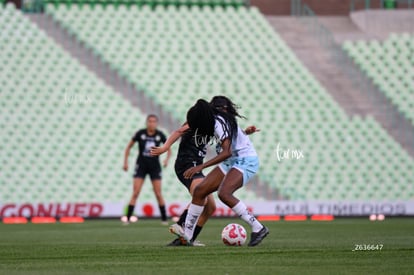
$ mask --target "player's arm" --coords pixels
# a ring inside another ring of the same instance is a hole
[[[170,155],[171,157],[171,152],[170,148],[184,133],[186,131],[190,128],[189,127],[187,123],[186,123],[178,129],[172,132],[171,134],[163,145],[159,147],[153,147],[150,152],[152,156],[155,156],[160,155],[168,151],[167,158],[169,159]]]
[[[220,153],[216,156],[208,161],[196,166],[190,168],[186,170],[183,174],[185,178],[192,178],[195,174],[200,172],[204,169],[211,166],[215,165],[229,158],[232,154],[230,139],[227,138],[222,141],[221,146],[222,149]]]
[[[127,146],[124,153],[124,162],[123,169],[124,171],[128,171],[128,159],[130,151],[133,146],[135,141],[134,140],[130,140],[130,141]]]
[[[168,148],[167,152],[167,156],[164,161],[163,164],[164,167],[167,167],[168,163],[172,153],[171,148]]]
[[[248,127],[244,130],[244,131],[246,135],[249,135],[260,131],[260,129],[253,125]]]

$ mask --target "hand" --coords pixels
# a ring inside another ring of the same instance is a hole
[[[162,154],[167,151],[164,147],[152,147],[150,151],[151,156],[157,156]]]
[[[203,167],[201,165],[197,165],[197,166],[192,167],[186,170],[183,175],[184,175],[184,178],[189,179],[193,178],[194,175],[202,171]]]
[[[163,161],[163,165],[164,169],[166,166],[167,168],[168,162],[170,160],[166,159]]]
[[[253,125],[254,126],[250,126],[245,129],[245,133],[248,135],[252,134],[256,132],[259,132],[260,130],[259,128],[255,128],[257,127]]]
[[[128,171],[128,165],[126,162],[123,167],[124,172],[125,171]]]

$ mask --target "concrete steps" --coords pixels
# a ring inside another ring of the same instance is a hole
[[[276,17],[268,16],[268,21],[285,41],[301,61],[333,98],[345,111],[350,117],[354,115],[365,116],[369,115],[375,118],[402,147],[414,157],[414,128],[398,111],[391,103],[353,63],[340,48],[340,42],[347,40],[370,40],[376,38],[362,31],[347,17],[318,17],[319,23],[333,35],[334,41],[323,45],[318,39],[318,34],[308,28],[307,22],[303,23],[295,17]],[[309,24],[314,23],[309,20]]]

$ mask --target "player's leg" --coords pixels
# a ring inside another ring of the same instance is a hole
[[[224,178],[224,174],[222,170],[218,167],[216,167],[205,177],[203,181],[194,188],[192,202],[188,209],[188,213],[186,219],[183,237],[186,241],[190,241],[194,233],[195,227],[198,221],[200,216],[204,210],[204,206],[206,203],[206,199],[208,195],[216,191],[217,191],[222,179]]]
[[[201,213],[198,223],[196,224],[203,227],[211,215],[215,212],[216,208],[216,206],[213,194],[209,194],[207,197],[205,206],[203,211],[202,214]]]
[[[204,176],[201,172],[198,176],[198,178],[188,179],[184,177],[183,173],[190,167],[194,166],[194,163],[195,162],[176,158],[174,167],[176,175],[179,180],[186,188],[191,194],[191,187],[194,183],[201,182]],[[188,204],[182,213],[176,223],[170,226],[169,231],[174,234],[179,236],[182,234],[188,210],[189,205]],[[169,246],[179,246],[183,245],[179,237],[167,245]],[[194,176],[197,177],[197,175]]]
[[[204,175],[201,177],[190,179],[185,179],[182,175],[182,173],[189,167],[186,167],[186,169],[181,169],[176,170],[177,176],[180,180],[186,187],[191,195],[192,197],[195,187],[198,185],[203,181],[204,177]],[[189,204],[182,213],[179,218],[179,219],[176,224],[177,224],[182,228],[178,228],[174,225],[173,224],[170,228],[170,232],[174,234],[181,232],[184,227],[185,221],[188,211]],[[200,218],[200,219],[196,226],[192,239],[193,240],[197,237],[201,230],[203,225],[204,225],[205,221]],[[200,224],[200,220],[201,220],[201,226],[199,226]],[[204,210],[203,213],[205,212]]]
[[[233,210],[238,216],[251,226],[252,230],[251,238],[248,246],[254,246],[260,243],[263,238],[266,237],[269,232],[268,229],[259,222],[252,213],[250,213],[245,204],[234,196],[234,192],[243,186],[250,178],[257,171],[258,165],[253,162],[252,167],[235,167],[230,170],[222,182],[219,188],[218,193],[220,200]]]
[[[216,208],[214,197],[211,193],[210,195],[207,196],[207,201],[203,211],[195,227],[193,235],[191,239],[192,242],[194,242],[200,233],[203,227],[207,221],[209,217],[213,214]],[[177,223],[181,229],[176,227],[176,225],[172,225],[170,228],[170,232],[174,234],[179,235],[179,232],[182,232],[182,228],[184,228],[185,222],[186,217],[188,212],[188,206],[183,212],[180,217]],[[177,246],[182,245],[182,243],[179,238],[178,238],[169,244],[171,246]]]
[[[258,232],[264,227],[247,209],[244,203],[234,196],[233,193],[243,186],[243,173],[237,169],[232,168],[227,174],[220,186],[218,191],[218,195],[219,199],[235,212],[241,218],[252,227],[252,232]]]
[[[185,219],[188,212],[188,209],[189,205],[187,205],[187,206],[182,213],[179,218],[177,222],[178,225],[182,227],[184,227]]]
[[[195,180],[199,180],[201,181],[203,179],[190,179],[184,178],[183,173],[190,167],[192,167],[192,164],[185,161],[177,158],[175,162],[174,169],[177,177],[181,183],[185,186],[187,190],[191,193],[190,189],[192,184]],[[188,210],[188,204],[187,206],[180,216],[178,222],[177,220],[177,224],[181,227],[183,227]]]
[[[177,222],[169,227],[169,231],[173,234],[179,236],[166,246],[181,246],[185,244],[181,241],[180,235],[182,234],[185,222],[185,219],[188,212],[188,206],[187,206],[182,213],[179,218]]]
[[[200,233],[203,227],[207,221],[209,217],[213,214],[216,208],[216,206],[213,195],[209,194],[207,197],[203,212],[202,212],[194,230],[193,237],[192,235],[191,241],[193,242],[197,237]],[[193,195],[195,187],[196,188],[202,182],[204,178],[195,178],[197,179],[193,179],[190,189],[190,193]]]
[[[162,172],[160,163],[158,161],[150,165],[148,172],[152,181],[153,189],[159,208],[161,216],[162,223],[167,226],[167,217],[166,212],[165,203],[164,199],[162,195]]]
[[[127,216],[128,222],[133,213],[137,199],[138,198],[144,182],[144,178],[142,177],[134,177],[133,182],[133,190],[131,198],[129,202],[127,213]]]
[[[219,199],[229,207],[232,208],[240,201],[234,196],[233,197],[233,193],[243,186],[243,173],[238,170],[234,168],[232,168],[227,174],[220,185],[218,191],[218,195]]]
[[[156,199],[157,200],[161,216],[161,219],[163,223],[167,222],[167,218],[165,205],[165,201],[162,195],[162,183],[161,179],[153,179],[152,181],[153,189]]]

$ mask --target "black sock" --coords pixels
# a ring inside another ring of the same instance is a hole
[[[191,240],[193,242],[198,236],[202,229],[202,227],[197,225],[196,225],[193,235],[193,236]]]
[[[131,216],[132,216],[134,209],[135,205],[128,205],[127,216],[129,222]]]
[[[185,209],[181,215],[177,223],[179,225],[180,225],[182,228],[185,222],[186,217],[188,212],[188,209]]]
[[[162,221],[167,221],[167,219],[165,205],[161,206],[162,205],[159,205],[160,213],[161,213],[161,217]]]

